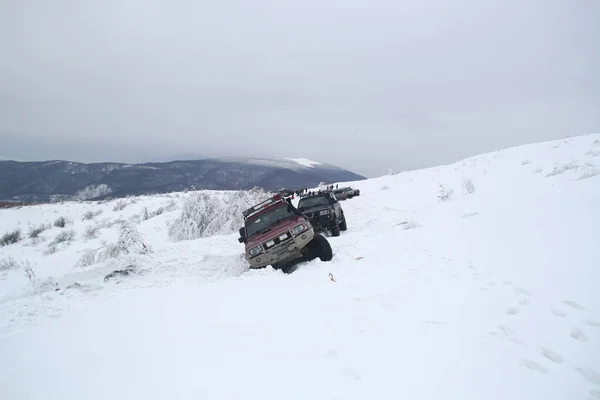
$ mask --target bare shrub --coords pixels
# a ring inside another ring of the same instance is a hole
[[[12,270],[18,268],[18,263],[12,256],[8,256],[10,257],[0,260],[0,271],[7,271]]]
[[[96,211],[88,211],[83,214],[82,219],[83,220],[91,220],[95,218],[97,216],[101,214],[102,214],[103,210],[98,210]]]
[[[31,227],[29,230],[28,234],[29,238],[33,239],[37,239],[41,233],[50,228],[52,226],[49,224],[43,224],[38,227]]]
[[[112,221],[110,221],[105,225],[110,228],[111,228],[115,226],[116,225],[121,225],[121,226],[127,223],[128,222],[121,218],[117,219]]]
[[[70,229],[62,232],[58,234],[55,238],[50,244],[51,245],[55,245],[66,242],[69,242],[73,240],[75,236],[75,234],[74,230]]]
[[[124,200],[118,200],[115,204],[113,208],[113,211],[120,211],[127,207],[128,203]]]
[[[91,225],[87,227],[86,228],[84,232],[84,238],[87,239],[94,239],[98,237],[100,228],[98,225],[94,226]]]
[[[242,211],[251,207],[269,197],[268,193],[260,189],[254,189],[249,191],[239,191],[223,192],[218,194],[201,191],[192,193],[185,199],[180,216],[170,224],[168,234],[172,241],[190,240],[209,236],[230,234],[236,232],[243,223]]]
[[[60,217],[55,220],[54,225],[56,227],[63,228],[67,225],[67,221],[66,218],[62,217]]]
[[[467,193],[471,194],[475,192],[475,187],[472,181],[473,180],[467,179],[469,178],[464,178],[462,181],[462,186],[466,193]]]
[[[25,277],[27,277],[32,282],[35,278],[36,280],[36,275],[33,269],[33,267],[29,260],[25,260],[20,262],[18,267],[21,271]]]
[[[21,230],[19,229],[15,229],[14,231],[5,233],[0,240],[0,246],[5,246],[16,243],[21,239]]]
[[[58,248],[56,244],[51,243],[48,247],[44,253],[46,255],[50,255],[56,253],[58,250]]]
[[[451,199],[452,196],[454,192],[453,188],[447,189],[441,184],[439,184],[439,187],[438,196],[439,201],[445,201]]]
[[[5,259],[0,260],[0,271],[6,271],[18,269],[27,277],[30,281],[36,278],[35,272],[34,272],[32,264],[26,259],[17,261],[11,256]]]

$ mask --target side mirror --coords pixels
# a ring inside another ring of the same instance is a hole
[[[239,236],[238,240],[240,243],[245,243],[246,238],[245,237],[245,229],[246,228],[242,227],[239,229],[239,233],[240,237]]]
[[[239,237],[238,240],[240,243],[245,243],[245,239],[243,237]]]

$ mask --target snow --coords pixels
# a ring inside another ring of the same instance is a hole
[[[315,164],[316,165],[321,165],[322,163],[308,159],[304,158],[285,158],[285,159],[293,161],[303,166],[309,167],[313,168]]]
[[[288,275],[270,268],[248,271],[233,226],[226,223],[213,236],[175,242],[169,239],[169,229],[196,194],[192,192],[131,198],[106,202],[56,204],[0,210],[0,235],[20,227],[25,239],[0,249],[0,398],[5,399],[164,399],[363,399],[367,398],[560,400],[600,398],[600,297],[598,293],[600,250],[596,234],[600,213],[600,133],[517,147],[472,157],[453,164],[355,182],[338,182],[361,190],[361,196],[342,202],[349,229],[339,237],[329,237],[335,255],[331,262],[310,261]],[[135,227],[152,253],[134,252],[84,267],[77,265],[85,250],[120,241],[119,219]],[[18,268],[2,272],[1,262],[9,257],[31,262],[37,278],[30,282]],[[61,215],[70,220],[65,228],[50,227],[35,241],[27,237],[28,225],[50,224]],[[76,235],[72,242],[59,244],[55,253],[45,254],[49,243],[64,229],[73,229]],[[106,273],[134,264],[139,272],[104,282]],[[206,192],[221,200],[224,211],[233,205],[224,192]],[[87,226],[99,226],[98,238],[83,238]],[[88,220],[83,218],[88,211],[102,212]],[[442,190],[453,194],[440,202]],[[470,180],[474,193],[464,190]]]

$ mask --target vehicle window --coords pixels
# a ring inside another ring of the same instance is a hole
[[[330,201],[327,195],[322,195],[324,196],[317,196],[306,198],[304,198],[300,200],[298,205],[298,209],[308,208],[323,205],[329,205]]]
[[[266,229],[280,221],[295,215],[292,211],[288,211],[288,206],[286,204],[274,208],[267,211],[245,222],[245,226],[247,234],[247,238],[261,231]]]

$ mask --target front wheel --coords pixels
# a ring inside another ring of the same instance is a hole
[[[320,234],[316,234],[310,244],[311,248],[310,254],[311,252],[310,258],[319,257],[320,260],[324,262],[331,261],[333,257],[333,252],[330,244],[326,238]]]

